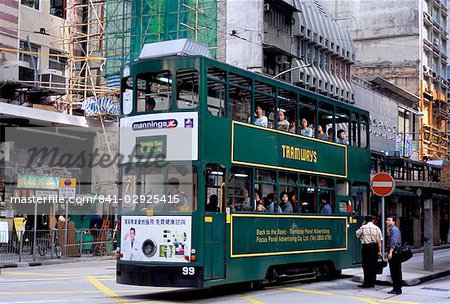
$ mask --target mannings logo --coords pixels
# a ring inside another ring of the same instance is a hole
[[[132,128],[134,130],[156,129],[169,128],[176,128],[178,124],[177,120],[175,119],[167,119],[165,120],[153,120],[149,121],[137,122],[133,123]]]

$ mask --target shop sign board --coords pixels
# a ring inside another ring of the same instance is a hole
[[[59,197],[62,198],[71,198],[75,197],[76,193],[76,178],[60,178],[59,181]]]

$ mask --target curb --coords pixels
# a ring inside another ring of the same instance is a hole
[[[83,257],[75,258],[67,258],[38,261],[20,262],[0,263],[0,275],[2,268],[16,268],[42,266],[54,265],[61,264],[69,263],[90,262],[112,260],[116,258],[113,256],[103,256],[99,257],[89,257],[81,258]]]
[[[403,280],[403,286],[413,286],[418,285],[424,282],[432,280],[446,276],[450,274],[450,270],[446,270],[444,271],[438,272],[428,275],[425,276],[412,279]],[[389,281],[376,280],[376,284],[379,285],[386,286],[390,286],[393,284]],[[364,282],[363,281],[363,277],[359,275],[354,275],[352,279],[352,281],[360,283]]]

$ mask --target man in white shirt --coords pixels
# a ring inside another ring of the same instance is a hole
[[[131,228],[129,233],[125,235],[125,237],[121,245],[121,251],[123,254],[123,260],[138,261],[142,260],[143,256],[142,255],[142,247],[140,242],[135,239],[136,233],[135,228]]]
[[[376,268],[378,257],[382,256],[382,243],[383,237],[380,228],[373,223],[373,218],[371,215],[367,215],[363,224],[356,232],[356,236],[361,240],[362,246],[362,263],[364,275],[364,280],[362,285],[358,285],[358,287],[365,288],[370,288],[375,286],[376,276]]]

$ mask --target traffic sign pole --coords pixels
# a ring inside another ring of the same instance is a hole
[[[395,182],[392,176],[387,173],[382,172],[374,175],[371,182],[371,188],[375,195],[381,196],[381,214],[382,222],[381,224],[383,236],[382,247],[382,252],[383,258],[385,255],[385,237],[386,233],[385,220],[385,196],[389,196],[393,192],[395,188]]]
[[[382,232],[383,236],[382,243],[382,254],[383,260],[385,257],[385,238],[386,234],[385,221],[385,198],[383,195],[381,198],[381,206],[382,210],[381,214],[382,220]]]

